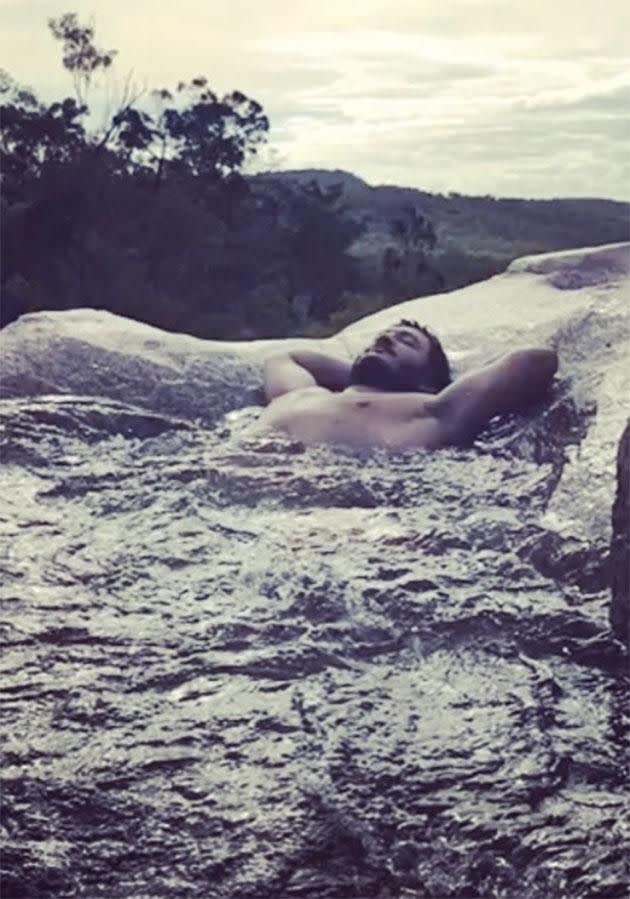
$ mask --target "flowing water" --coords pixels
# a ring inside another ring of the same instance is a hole
[[[562,396],[531,418],[505,421],[470,450],[353,454],[246,436],[255,409],[227,416],[213,431],[98,399],[3,400],[2,530],[4,755],[2,897],[263,899],[267,897],[623,897],[629,888],[624,862],[624,669],[620,651],[608,636],[604,541],[577,546],[544,529],[543,516],[570,447],[577,448],[589,426]]]

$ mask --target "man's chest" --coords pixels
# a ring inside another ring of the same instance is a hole
[[[312,388],[281,397],[268,408],[261,421],[263,426],[286,431],[294,438],[308,444],[316,443],[399,448],[421,446],[431,448],[441,445],[438,424],[429,414],[421,398],[408,395],[389,395],[364,393],[348,394],[335,394],[322,389]]]

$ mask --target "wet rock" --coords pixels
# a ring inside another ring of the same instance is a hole
[[[261,368],[225,344],[202,340],[188,335],[173,334],[102,311],[80,309],[61,312],[43,312],[23,316],[2,331],[3,372],[0,395],[6,397],[29,397],[61,393],[106,398],[155,412],[184,419],[213,422],[228,410],[260,400]]]
[[[174,430],[185,430],[190,427],[189,422],[148,412],[141,408],[135,408],[115,401],[67,395],[53,395],[39,399],[6,401],[0,409],[0,428],[4,438],[27,434],[30,429],[64,437],[74,434],[83,441],[93,442],[117,435],[132,439],[146,439]]]
[[[553,286],[563,290],[575,290],[599,284],[608,284],[627,275],[630,264],[630,257],[619,254],[615,245],[591,249],[579,249],[561,253],[551,253],[526,257],[514,261],[508,270],[512,272],[528,272],[545,276]]]
[[[629,639],[630,615],[630,421],[629,419],[620,441],[617,456],[617,490],[612,515],[613,534],[610,550],[611,603],[610,610],[610,622],[615,635],[627,645]]]

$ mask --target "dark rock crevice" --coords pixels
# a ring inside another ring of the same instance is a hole
[[[619,445],[617,457],[617,490],[612,512],[612,521],[613,533],[608,564],[611,592],[610,621],[613,631],[618,639],[628,647],[630,622],[630,419],[622,435]]]

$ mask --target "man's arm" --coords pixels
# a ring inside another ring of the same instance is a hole
[[[545,349],[523,349],[511,353],[492,364],[462,377],[438,394],[432,405],[432,411],[441,423],[447,441],[454,444],[470,442],[494,416],[517,411],[542,397],[551,383],[558,367],[558,361],[556,351]]]
[[[264,371],[265,392],[268,401],[289,392],[316,385],[324,387],[332,391],[341,391],[349,385],[351,363],[320,353],[308,350],[295,350],[288,353],[279,354],[270,358],[265,362]]]

